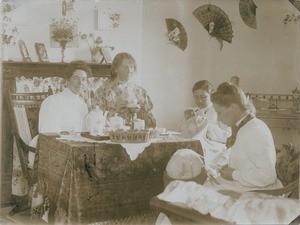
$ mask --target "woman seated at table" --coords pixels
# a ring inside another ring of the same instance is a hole
[[[214,107],[218,115],[218,119],[227,125],[232,127],[232,136],[228,139],[226,144],[229,152],[229,164],[224,165],[219,171],[220,175],[217,179],[220,185],[215,186],[219,189],[232,189],[236,191],[247,191],[253,189],[270,189],[282,187],[281,183],[277,178],[275,166],[276,162],[276,152],[272,135],[267,125],[262,121],[254,116],[255,108],[241,89],[227,82],[223,82],[218,88],[216,92],[212,94],[211,98]],[[215,165],[219,166],[223,165]]]
[[[225,82],[220,85],[215,93],[210,96],[214,107],[218,115],[218,119],[228,126],[232,127],[232,134],[226,141],[227,151],[219,155],[212,161],[214,168],[218,170],[219,176],[215,178],[219,184],[213,184],[218,189],[232,189],[239,192],[262,188],[267,189],[282,187],[281,183],[277,178],[275,166],[276,162],[276,152],[273,139],[270,130],[264,122],[255,117],[255,108],[241,89],[229,83]],[[189,154],[185,154],[189,157],[194,157]],[[206,185],[211,184],[208,181]],[[184,160],[189,162],[192,160]]]
[[[137,114],[137,118],[144,120],[146,128],[152,127],[156,127],[156,121],[151,111],[153,107],[152,102],[145,89],[132,82],[131,79],[137,70],[137,66],[135,60],[129,53],[123,52],[116,55],[112,63],[112,77],[108,80],[96,91],[95,96],[92,101],[92,105],[94,108],[97,104],[102,111],[108,111],[108,119],[116,114],[124,119],[125,119],[126,125],[129,125],[133,113],[136,112]]]
[[[277,178],[275,166],[276,162],[276,152],[271,132],[265,123],[254,116],[255,108],[241,89],[227,82],[220,84],[217,90],[211,96],[213,106],[218,115],[218,119],[228,126],[232,127],[232,135],[227,140],[226,146],[228,148],[226,153],[229,157],[229,163],[227,164],[227,160],[222,160],[215,158],[215,167],[218,171],[220,176],[213,178],[208,178],[203,185],[208,187],[212,187],[222,193],[230,193],[228,190],[240,193],[246,192],[251,190],[264,189],[271,189],[283,187],[281,183]],[[187,151],[180,154],[191,159],[188,160],[180,158],[182,168],[193,170],[198,172],[193,174],[193,171],[189,172],[185,171],[185,174],[190,174],[195,176],[199,176],[202,164],[198,156],[191,154]],[[157,220],[156,224],[170,224],[170,222],[164,214],[160,214]],[[177,177],[184,172],[176,170],[175,172],[169,168]],[[180,182],[173,190],[181,191]],[[191,161],[198,161],[197,166],[191,166]],[[197,180],[196,177],[185,177],[185,179],[190,179]],[[171,161],[167,164],[173,164]],[[204,181],[201,180],[200,185]]]
[[[218,170],[220,176],[216,176],[217,183],[212,184],[218,189],[229,189],[241,192],[259,188],[268,189],[277,188],[283,186],[277,178],[275,166],[276,162],[276,152],[271,132],[265,123],[254,116],[255,108],[241,89],[229,83],[225,82],[220,85],[215,93],[210,96],[214,107],[218,115],[218,119],[228,126],[232,127],[232,134],[226,141],[227,151],[216,157],[212,162],[215,169]],[[211,180],[204,185],[211,185]]]
[[[219,121],[217,121],[217,114],[213,107],[210,97],[213,89],[211,83],[206,80],[202,80],[195,83],[192,89],[194,100],[196,104],[196,107],[190,108],[185,111],[185,120],[181,124],[179,130],[183,136],[192,138],[200,140],[203,148],[205,157],[205,161],[209,164],[212,159],[219,153],[225,150],[226,148],[225,144],[227,139],[231,134],[230,127],[223,124]]]
[[[79,96],[82,90],[83,86],[86,81],[88,76],[92,74],[92,72],[88,65],[82,61],[74,61],[68,66],[66,70],[66,74],[67,86],[65,90],[59,93],[49,96],[42,102],[39,114],[39,133],[58,133],[63,131],[68,132],[81,132],[85,130],[85,118],[88,112],[88,109],[86,104]],[[31,146],[35,147],[37,142],[37,137],[35,137],[30,144]]]
[[[213,140],[225,143],[229,135],[230,137],[230,129],[226,126],[217,121],[217,114],[214,109],[210,97],[213,89],[211,83],[206,80],[202,80],[195,83],[192,89],[194,99],[196,106],[192,108],[187,109],[184,113],[185,114],[185,118],[184,122],[180,126],[179,131],[181,131],[183,135],[191,137],[195,137],[201,133],[205,133],[203,130],[207,131],[207,135],[211,140]],[[202,126],[208,124],[208,126]]]

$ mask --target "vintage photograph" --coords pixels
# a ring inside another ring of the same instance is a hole
[[[109,46],[103,46],[105,47],[101,47],[100,49],[101,55],[102,53],[103,59],[102,58],[101,62],[111,63],[112,61],[112,57],[111,59],[110,51],[114,48]]]
[[[23,58],[23,61],[31,61],[27,48],[24,41],[23,40],[19,40],[19,44],[20,50],[22,54]]]
[[[46,48],[44,43],[35,43],[35,45],[36,51],[39,57],[40,61],[45,62],[49,62],[49,60]]]
[[[2,64],[1,157],[1,189],[0,224],[27,224],[137,225],[214,224],[300,224],[299,197],[300,109],[300,9],[299,0],[128,0],[91,1],[75,0],[7,0],[1,2],[3,23],[2,36]]]

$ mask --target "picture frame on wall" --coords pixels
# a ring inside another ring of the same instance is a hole
[[[40,60],[40,61],[45,62],[49,62],[49,60],[46,48],[44,44],[45,43],[35,43],[35,47]]]
[[[108,63],[112,63],[112,58],[109,52],[109,49],[113,49],[113,47],[109,46],[104,46],[100,49],[102,56],[103,56],[101,61],[99,62],[102,63],[104,62]]]
[[[32,61],[30,57],[26,46],[24,41],[23,40],[19,40],[19,44],[20,50],[22,54],[23,58],[23,61],[31,62]]]

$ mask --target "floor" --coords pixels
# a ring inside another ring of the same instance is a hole
[[[22,212],[16,214],[12,216],[9,213],[13,207],[11,206],[9,207],[5,207],[0,209],[0,225],[43,225],[47,224],[43,221],[37,218],[31,219],[30,212],[29,210]],[[152,212],[142,215],[138,216],[134,216],[127,218],[111,221],[102,222],[90,224],[93,225],[154,225],[158,214],[157,212]]]
[[[3,225],[8,225],[12,224],[14,225],[18,224],[22,225],[33,224],[41,224],[41,222],[39,221],[32,221],[30,216],[30,212],[29,210],[22,212],[18,213],[14,215],[13,216],[9,215],[9,213],[13,207],[11,206],[9,207],[5,207],[0,209],[0,224]]]

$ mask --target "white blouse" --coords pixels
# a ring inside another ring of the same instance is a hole
[[[85,125],[85,118],[88,112],[87,104],[77,95],[72,92],[67,88],[65,90],[57,94],[50,96],[43,101],[39,114],[39,133],[54,132],[68,131],[79,132],[86,130]]]
[[[211,104],[205,108],[201,109],[198,107],[194,107],[193,109],[195,112],[195,116],[204,118],[208,121],[207,125],[203,130],[199,130],[199,133],[192,137],[192,138],[196,139],[200,139],[200,137],[203,137],[208,139],[208,141],[213,141],[222,143],[226,143],[227,138],[231,135],[231,128],[223,124],[219,121],[217,119],[217,114],[212,104]],[[179,127],[178,131],[182,133],[184,137],[185,136],[189,136],[187,131],[188,127],[188,124],[184,119],[179,126]]]
[[[235,142],[232,147],[227,150],[229,154],[229,167],[234,168],[233,177],[234,181],[227,180],[221,177],[216,178],[221,185],[214,186],[218,189],[229,189],[242,192],[257,189],[270,189],[283,187],[281,183],[277,178],[275,166],[276,162],[276,152],[271,132],[265,123],[257,118],[253,118],[242,127],[238,131]]]
[[[242,127],[238,131],[235,143],[230,149],[229,166],[236,170],[233,173],[233,178],[237,181],[244,186],[251,187],[263,187],[272,184],[276,181],[277,177],[275,168],[276,160],[276,152],[272,135],[269,129],[265,123],[257,118],[253,118]]]

